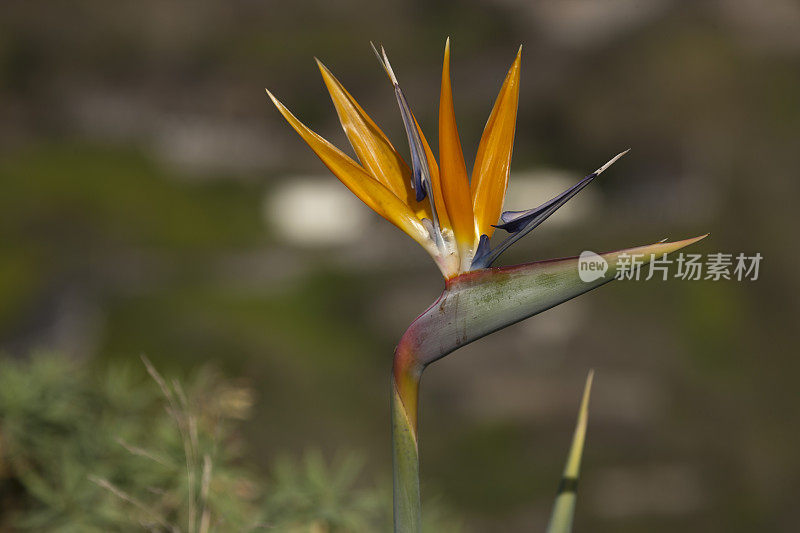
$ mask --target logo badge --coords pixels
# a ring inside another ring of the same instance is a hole
[[[579,255],[578,266],[578,271],[580,279],[584,282],[592,282],[604,277],[608,269],[608,263],[603,257],[591,251],[584,251]]]

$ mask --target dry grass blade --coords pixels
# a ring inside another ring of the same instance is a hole
[[[200,501],[202,510],[200,524],[198,529],[199,533],[208,533],[210,526],[210,521],[211,515],[208,506],[208,500],[211,482],[212,464],[211,458],[208,454],[204,454],[200,497]]]
[[[136,456],[143,457],[168,468],[173,468],[174,466],[171,462],[155,453],[133,445],[118,437],[115,441],[130,453]]]
[[[91,482],[106,490],[123,501],[132,505],[153,519],[157,523],[164,528],[173,532],[177,533],[181,530],[175,526],[170,524],[155,512],[140,501],[119,488],[106,479],[98,477],[90,474],[88,478]]]
[[[187,505],[188,523],[187,528],[189,532],[201,531],[197,527],[202,527],[203,519],[199,514],[197,506],[198,494],[197,478],[199,443],[197,420],[191,411],[188,399],[178,379],[171,380],[171,387],[155,368],[146,356],[142,355],[141,358],[149,374],[158,385],[169,405],[168,412],[175,422],[182,440],[184,451],[188,491]]]

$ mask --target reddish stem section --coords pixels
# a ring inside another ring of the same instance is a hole
[[[413,337],[413,324],[401,340],[396,349],[393,364],[393,375],[398,394],[415,434],[417,433],[417,415],[419,384],[423,368],[412,348],[415,343],[410,342]]]

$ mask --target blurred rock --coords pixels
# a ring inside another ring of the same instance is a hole
[[[194,176],[214,176],[222,172],[248,173],[275,166],[282,158],[264,126],[257,123],[205,116],[169,117],[160,122],[153,141],[154,150],[159,158]]]
[[[276,189],[268,193],[263,203],[263,215],[265,220],[281,239],[296,246],[315,248],[330,248],[354,243],[364,238],[370,221],[369,211],[348,189],[333,176],[294,176],[283,180]]]
[[[115,92],[108,89],[95,90],[89,89],[69,99],[67,114],[74,128],[84,135],[101,142],[132,143],[149,149],[156,158],[179,171],[178,176],[197,178],[218,177],[223,174],[233,177],[273,168],[283,161],[282,152],[265,125],[259,122],[205,113],[184,114],[166,112],[157,103],[130,92]]]
[[[516,0],[501,0],[502,2],[520,9],[550,41],[562,47],[580,49],[604,44],[621,33],[643,25],[662,13],[669,4],[669,0],[615,0],[600,2],[589,0],[570,0],[559,2],[528,2]]]

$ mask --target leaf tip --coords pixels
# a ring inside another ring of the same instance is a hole
[[[710,232],[705,234],[675,242],[674,244],[679,244],[683,247],[688,246],[695,243],[705,239],[710,236]]]
[[[276,106],[280,108],[283,107],[279,100],[277,99],[269,89],[265,88],[265,91],[268,96]]]

